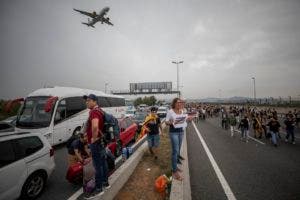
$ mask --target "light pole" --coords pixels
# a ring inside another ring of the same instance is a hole
[[[182,61],[172,61],[172,63],[177,65],[177,91],[179,91],[179,64],[182,64],[184,62]],[[180,93],[179,96],[180,98]]]
[[[252,77],[253,81],[254,91],[254,100],[256,103],[256,88],[255,77]]]
[[[108,83],[105,83],[105,93],[107,93],[107,89]]]

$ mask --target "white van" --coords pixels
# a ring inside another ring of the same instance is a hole
[[[28,95],[24,101],[24,103],[19,112],[16,122],[16,131],[27,131],[41,133],[46,137],[51,145],[56,145],[67,141],[73,134],[77,134],[87,119],[89,111],[86,107],[85,99],[83,99],[83,95],[94,94],[98,97],[98,104],[105,111],[119,118],[125,115],[125,100],[123,97],[114,95],[106,94],[100,91],[68,87],[54,87],[52,88],[43,88],[35,91]]]

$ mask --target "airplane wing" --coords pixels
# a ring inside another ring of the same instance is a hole
[[[98,16],[95,12],[91,13],[88,12],[75,9],[73,9],[73,10],[78,12],[84,15],[88,16],[92,18],[94,18]]]

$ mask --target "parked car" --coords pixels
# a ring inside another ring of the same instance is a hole
[[[147,112],[137,112],[134,116],[132,120],[138,125],[138,132],[140,132],[141,128],[142,125],[147,115]]]
[[[135,115],[136,111],[135,109],[129,109],[131,110],[127,110],[125,114],[125,117],[133,117]]]
[[[131,119],[128,117],[124,117],[126,118],[118,119],[119,123],[120,131],[120,144],[117,144],[116,140],[114,139],[110,144],[109,142],[108,147],[111,151],[116,157],[120,156],[122,151],[122,148],[127,146],[131,141],[135,141],[136,140],[138,136],[138,132],[137,131],[138,127],[136,123]]]
[[[22,199],[34,199],[40,195],[45,187],[47,180],[55,168],[54,157],[54,151],[48,141],[43,135],[29,132],[2,132],[0,135],[0,197],[1,200],[21,198]]]
[[[0,121],[3,122],[8,123],[13,125],[14,127],[16,125],[17,115],[9,117],[4,120]]]
[[[15,130],[15,128],[12,124],[2,121],[0,123],[0,133],[3,132],[14,132]]]
[[[138,107],[139,110],[141,111],[145,111],[146,110],[148,106],[145,104],[140,104]]]
[[[165,107],[162,106],[158,108],[157,115],[161,118],[165,118],[168,110],[168,109],[169,108]]]

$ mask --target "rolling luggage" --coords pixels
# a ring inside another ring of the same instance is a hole
[[[82,174],[83,168],[83,167],[82,163],[79,162],[69,167],[66,175],[66,179],[71,183],[78,184],[82,183],[83,173]]]

